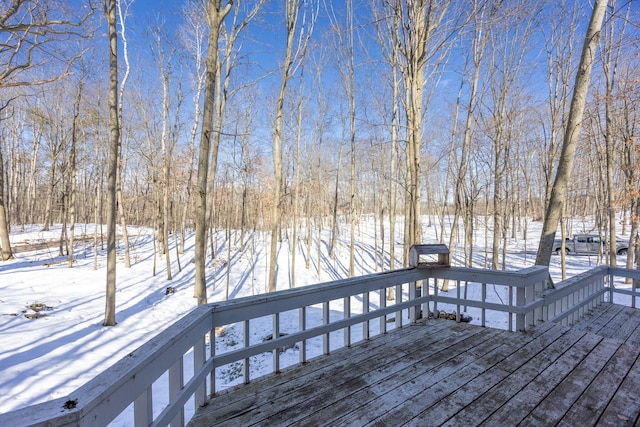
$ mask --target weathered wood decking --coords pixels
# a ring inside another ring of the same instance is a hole
[[[305,365],[223,392],[198,412],[189,426],[237,425],[366,425],[387,426],[410,425],[418,426],[527,425],[632,425],[640,421],[640,310],[603,303],[582,322],[571,328],[549,323],[541,325],[526,333],[510,332],[441,320],[424,321],[316,359]]]

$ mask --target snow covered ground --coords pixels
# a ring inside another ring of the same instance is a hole
[[[95,259],[93,241],[83,241],[75,247],[77,259],[72,268],[68,268],[67,258],[58,256],[57,240],[60,236],[61,226],[54,227],[48,232],[41,232],[42,226],[15,228],[10,238],[15,246],[26,243],[49,242],[48,248],[18,253],[15,259],[0,263],[0,396],[0,413],[67,395],[197,306],[193,294],[194,267],[193,260],[193,235],[188,236],[184,255],[180,255],[180,272],[175,250],[171,250],[173,279],[167,280],[165,259],[158,257],[155,277],[152,233],[146,229],[130,227],[132,267],[125,270],[122,258],[118,258],[117,277],[117,327],[102,327],[106,274],[104,252],[99,250]],[[216,278],[208,283],[209,302],[242,297],[264,292],[268,241],[261,235],[252,237],[243,248],[238,244],[227,246],[222,232],[217,235],[218,255],[208,272]],[[311,253],[298,252],[295,270],[297,287],[346,277],[348,268],[348,237],[345,231],[335,259],[330,259],[323,244],[321,271],[317,271],[316,245]],[[507,246],[507,269],[514,270],[530,266],[534,263],[541,223],[529,223],[528,240],[510,239]],[[356,262],[358,275],[375,272],[374,239],[374,224],[365,219],[359,226],[357,234],[358,245]],[[289,274],[291,260],[289,246],[286,240],[280,251],[278,267],[278,289],[288,289],[291,285]],[[597,257],[571,256],[567,258],[568,277],[596,266]],[[560,257],[553,255],[550,270],[554,281],[560,281]],[[425,227],[425,243],[437,242],[436,227]],[[478,267],[484,267],[484,245],[474,248]],[[231,383],[237,378],[231,368],[222,374]],[[270,368],[269,363],[257,360],[253,369]],[[78,227],[76,233],[92,234],[92,227]],[[461,263],[461,246],[456,248],[454,263]],[[38,318],[28,318],[38,316],[30,307],[44,307]],[[305,269],[305,256],[311,256],[311,269]],[[292,364],[298,360],[295,351],[289,351]],[[229,331],[228,343],[232,344],[234,331]],[[484,241],[481,230],[476,238],[479,243]],[[175,293],[165,294],[168,286],[173,287]],[[114,424],[126,425],[119,417]]]

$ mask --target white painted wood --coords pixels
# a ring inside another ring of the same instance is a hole
[[[298,345],[299,345],[299,363],[304,364],[307,360],[307,340],[301,340]],[[307,328],[306,323],[306,307],[301,307],[299,310],[299,331],[306,331]]]
[[[348,320],[351,316],[351,296],[343,298],[343,318]],[[351,327],[347,326],[343,332],[343,347],[350,347],[352,342],[351,339]]]
[[[365,292],[362,296],[362,313],[369,313],[370,309],[370,292]],[[370,333],[369,320],[365,320],[362,324],[362,329],[363,327],[362,334],[363,340],[368,340],[370,337]]]
[[[379,301],[379,307],[382,309],[386,308],[387,304],[387,291],[384,287],[378,291]],[[387,334],[387,316],[381,316],[379,319],[379,329],[381,334]]]
[[[146,427],[150,425],[153,419],[152,387],[148,387],[134,402],[134,425],[137,427]]]
[[[209,338],[210,357],[207,362],[207,363],[212,360],[215,360],[216,353],[215,350],[216,345],[215,344],[216,337],[214,325],[212,321],[211,329],[208,334]],[[215,395],[217,390],[216,385],[216,373],[215,368],[210,369],[209,379],[211,394],[211,396]]]
[[[246,361],[245,374],[248,381],[248,361],[251,356],[266,352],[274,352],[274,371],[279,371],[279,357],[277,349],[299,343],[302,363],[306,361],[305,341],[311,338],[322,337],[324,354],[329,354],[329,333],[339,330],[348,330],[358,323],[364,328],[363,337],[367,339],[370,320],[380,319],[380,334],[386,333],[386,316],[395,314],[396,329],[402,329],[403,319],[417,320],[417,307],[422,306],[425,314],[431,305],[436,312],[439,303],[451,303],[458,307],[462,306],[479,307],[482,311],[497,310],[516,317],[517,329],[525,329],[539,321],[574,323],[588,315],[589,311],[603,303],[605,297],[617,293],[631,295],[633,301],[640,296],[638,289],[624,290],[613,287],[614,278],[640,278],[640,271],[601,266],[555,285],[555,289],[544,289],[549,274],[544,267],[533,267],[515,272],[508,272],[454,267],[433,269],[403,269],[236,300],[201,306],[67,397],[6,414],[0,414],[0,425],[46,425],[55,426],[105,425],[133,402],[136,425],[165,425],[175,418],[174,425],[184,425],[183,407],[194,394],[196,406],[200,406],[206,396],[206,380],[209,376],[211,394],[216,392],[215,369],[227,363]],[[215,353],[215,328],[246,321],[245,337],[249,334],[249,319],[270,315],[274,318],[272,333],[275,339],[251,345],[246,338],[242,349],[219,355]],[[171,402],[155,420],[151,420],[154,395],[149,392],[157,377],[170,370]],[[333,321],[329,317],[330,302],[340,300],[351,301],[355,297],[363,298],[363,314],[351,313]],[[279,313],[297,309],[300,314],[299,331],[280,337]],[[486,301],[486,285],[508,286],[510,300],[503,304]],[[305,308],[320,303],[323,313],[322,325],[312,328],[306,328]],[[468,300],[460,295],[460,282],[465,282],[467,287],[481,286],[482,300]],[[194,353],[194,375],[185,380],[181,363],[183,355],[192,349]],[[633,342],[640,342],[640,329],[627,328],[620,317],[617,329],[620,335]],[[457,281],[456,297],[438,293],[438,280]],[[385,298],[388,287],[396,288],[396,300],[391,303]],[[380,301],[377,308],[370,305],[369,292],[377,293]],[[68,401],[75,401],[75,408],[61,412],[62,405]],[[423,282],[422,293],[419,297],[415,282]],[[210,341],[210,353],[206,354],[206,338]]]
[[[169,370],[169,395],[171,400],[174,400],[180,392],[184,383],[184,374],[183,357],[179,357],[174,364]],[[180,407],[175,416],[171,421],[170,426],[173,427],[180,427],[184,425],[184,408]]]
[[[243,322],[243,345],[247,348],[250,344],[250,323],[248,319]],[[247,357],[243,359],[243,379],[245,384],[248,384],[250,381],[250,358]]]
[[[206,359],[206,347],[205,338],[204,336],[199,339],[196,342],[193,349],[194,353],[193,364],[194,368],[194,372],[196,372],[204,366]],[[195,394],[194,401],[196,411],[200,406],[204,405],[207,399],[206,390],[206,381],[203,381],[201,385],[197,389]]]
[[[280,318],[279,313],[274,313],[272,316],[272,341],[275,342],[280,338]],[[275,346],[272,350],[273,364],[273,373],[280,373],[280,348]]]

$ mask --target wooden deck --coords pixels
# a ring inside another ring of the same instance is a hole
[[[544,324],[527,333],[510,332],[441,320],[424,321],[316,359],[309,363],[222,393],[201,409],[191,421],[189,426],[238,425],[299,425],[312,426],[323,425],[428,426],[519,425],[633,425],[640,422],[640,311],[604,303],[582,322],[571,328],[553,324]]]

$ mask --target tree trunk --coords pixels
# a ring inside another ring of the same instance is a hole
[[[268,283],[269,292],[276,291],[277,255],[282,213],[281,196],[283,181],[282,151],[281,146],[282,140],[283,122],[282,118],[287,84],[291,76],[294,36],[297,23],[299,9],[300,5],[298,0],[287,0],[286,5],[286,15],[287,37],[285,56],[283,71],[277,103],[273,140],[274,184],[274,194],[272,212],[271,234]]]
[[[553,186],[547,207],[535,264],[547,266],[549,265],[556,232],[561,215],[563,206],[566,201],[566,188],[572,172],[578,138],[582,125],[582,121],[590,79],[591,72],[600,35],[604,15],[608,4],[608,0],[596,0],[585,39],[578,71],[576,76],[573,95],[559,162]]]
[[[51,165],[49,175],[49,180],[47,188],[45,206],[45,214],[43,227],[43,231],[49,231],[51,223],[52,209],[54,193],[55,181],[55,176],[57,172],[57,154],[52,153]]]
[[[119,87],[118,110],[120,123],[122,122],[124,93],[130,70],[130,64],[128,54],[128,42],[126,36],[126,25],[127,11],[131,3],[126,4],[127,9],[123,14],[121,6],[121,0],[117,0],[117,8],[119,20],[123,58],[125,63],[125,71]],[[126,269],[131,267],[129,239],[127,228],[122,191],[123,174],[126,164],[125,158],[120,157],[118,166],[117,185],[116,192],[118,212],[123,236],[124,250],[124,265]],[[122,144],[120,139],[119,153],[123,156]]]
[[[300,185],[301,153],[302,125],[303,121],[303,112],[304,108],[303,101],[303,81],[304,67],[301,72],[300,87],[300,96],[298,106],[296,145],[296,162],[294,183],[293,196],[293,222],[292,220],[293,227],[292,234],[290,278],[291,288],[295,288],[296,255],[298,246],[298,234],[299,201]]]
[[[105,314],[103,326],[116,326],[116,320],[116,190],[116,182],[118,166],[120,131],[118,116],[118,80],[116,10],[116,0],[105,0],[105,12],[108,24],[109,44],[110,53],[109,58],[109,69],[110,73],[109,86],[109,110],[110,128],[109,147],[106,220],[107,224],[107,269]]]
[[[9,237],[9,230],[8,217],[4,199],[4,162],[2,152],[2,147],[0,147],[0,245],[2,252],[2,260],[5,261],[13,258],[13,254]]]
[[[198,305],[207,304],[205,267],[206,261],[207,223],[207,190],[211,141],[213,130],[213,122],[215,91],[218,68],[218,41],[222,22],[231,9],[231,3],[226,4],[223,9],[220,0],[209,0],[207,5],[209,27],[208,50],[206,60],[205,92],[204,96],[203,115],[198,163],[197,182],[195,233],[195,273],[194,296],[197,300]]]
[[[340,168],[342,161],[343,148],[342,143],[340,146],[334,186],[332,209],[331,236],[330,241],[329,258],[334,260],[337,243],[337,237],[339,228],[337,215],[338,207]]]
[[[69,212],[69,228],[70,226],[68,241],[68,267],[72,269],[74,258],[74,247],[75,229],[76,215],[77,181],[76,158],[76,148],[78,128],[78,120],[80,112],[80,104],[82,93],[83,83],[79,82],[77,89],[76,101],[74,107],[74,113],[72,121],[72,129],[70,153],[70,196],[68,212]]]

